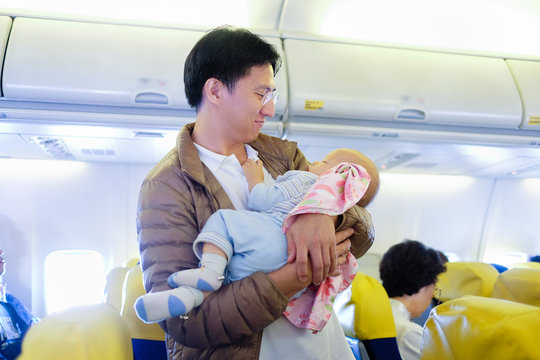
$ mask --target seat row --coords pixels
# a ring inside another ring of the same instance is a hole
[[[111,270],[107,276],[105,292],[105,303],[74,307],[62,312],[56,313],[45,317],[28,331],[23,342],[22,353],[19,359],[26,360],[34,359],[53,360],[158,360],[167,358],[163,330],[156,324],[145,324],[136,315],[133,306],[136,298],[145,293],[142,281],[142,271],[138,263],[138,259],[132,259],[120,267]]]
[[[540,269],[535,268],[536,264],[526,264],[500,273],[493,265],[477,262],[456,262],[447,264],[447,271],[439,276],[436,295],[443,303],[432,310],[424,328],[422,347],[422,359],[432,360],[469,359],[531,359],[536,358],[538,335],[540,331]],[[339,296],[334,305],[341,323],[353,347],[360,346],[356,351],[356,359],[401,359],[397,346],[395,326],[388,297],[380,282],[371,276],[359,273],[348,290]],[[361,356],[364,347],[368,356]],[[360,339],[357,346],[354,339]]]

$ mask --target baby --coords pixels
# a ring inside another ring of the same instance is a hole
[[[290,171],[278,177],[272,186],[264,185],[262,162],[249,159],[242,165],[250,191],[248,203],[249,210],[221,209],[212,214],[193,244],[194,253],[200,260],[200,268],[180,271],[169,276],[168,283],[173,289],[141,296],[135,303],[136,314],[145,322],[155,322],[185,314],[201,304],[204,298],[203,291],[213,291],[218,289],[224,280],[228,282],[239,280],[257,271],[272,272],[285,265],[287,257],[286,233],[296,215],[304,213],[322,213],[334,216],[341,214],[354,205],[366,206],[378,190],[378,173],[375,165],[361,153],[348,149],[339,149],[331,152],[321,161],[309,165],[309,171]],[[348,272],[339,277],[339,282],[345,282],[336,291],[349,285],[356,271],[355,257],[350,254],[347,264]],[[313,326],[299,324],[289,318],[295,325],[319,331],[326,322],[322,320],[321,325]],[[291,302],[285,314],[294,313],[295,306]],[[292,299],[301,296],[302,291]]]

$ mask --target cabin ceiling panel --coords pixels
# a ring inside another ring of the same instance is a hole
[[[407,174],[462,175],[484,178],[535,178],[540,176],[540,149],[523,147],[458,144],[435,142],[411,142],[393,139],[372,139],[348,137],[302,135],[296,134],[287,138],[297,142],[309,161],[321,160],[328,152],[338,147],[352,148],[364,153],[374,161],[382,173]]]
[[[30,144],[22,137],[18,134],[6,134],[2,133],[0,136],[0,158],[26,158],[41,159],[46,158],[45,154],[41,151],[39,147],[33,146]]]

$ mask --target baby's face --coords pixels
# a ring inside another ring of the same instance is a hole
[[[332,153],[328,154],[323,160],[319,161],[315,161],[310,167],[309,171],[319,176],[328,170],[338,165],[343,162],[347,162],[346,160]]]
[[[322,161],[315,161],[309,168],[310,172],[319,176],[323,174],[323,173],[331,168],[336,165],[331,165],[327,162],[324,160],[320,160]]]

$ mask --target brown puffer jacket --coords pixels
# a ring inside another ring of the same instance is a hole
[[[142,184],[139,198],[137,222],[138,239],[145,287],[148,292],[168,290],[167,277],[174,272],[198,266],[198,261],[192,250],[192,244],[211,214],[218,209],[234,207],[224,190],[208,168],[201,162],[191,138],[194,124],[184,126],[178,135],[176,148],[172,149],[149,173]],[[160,324],[167,334],[167,346],[170,359],[258,359],[263,329],[279,317],[285,309],[288,300],[266,274],[258,272],[243,279],[224,286],[208,296],[202,304],[188,314],[188,319],[175,318],[164,321]],[[295,143],[261,134],[251,145],[257,151],[265,167],[274,178],[292,169],[307,170],[308,162]],[[365,253],[373,241],[373,232],[370,215],[363,208],[353,207],[343,218],[340,227],[354,226],[356,233],[351,239],[353,254],[358,255]]]

